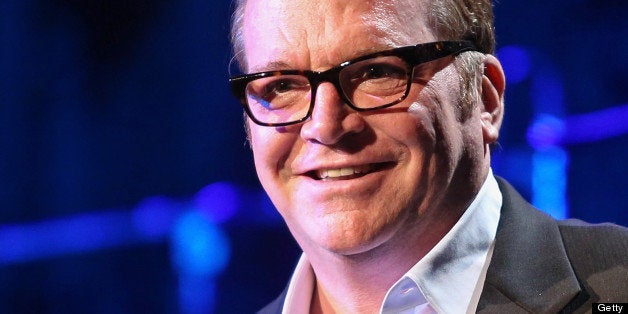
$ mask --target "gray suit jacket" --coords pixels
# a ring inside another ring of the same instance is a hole
[[[521,197],[515,189],[502,179],[498,178],[499,186],[503,196],[503,202],[493,255],[490,263],[477,311],[483,313],[580,313],[591,312],[593,302],[628,302],[628,229],[612,224],[591,225],[578,220],[556,221],[533,207]],[[287,288],[279,297],[259,312],[264,314],[280,313],[286,294]]]

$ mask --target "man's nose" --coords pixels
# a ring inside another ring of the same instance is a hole
[[[337,90],[334,85],[328,82],[322,82],[317,89],[315,95],[312,95],[315,99],[314,107],[310,118],[303,125],[301,129],[301,136],[308,141],[314,141],[322,144],[329,145],[335,144],[345,135],[351,133],[359,133],[365,128],[365,122],[362,116],[344,103]]]

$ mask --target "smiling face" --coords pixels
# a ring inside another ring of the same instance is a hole
[[[313,115],[303,123],[279,128],[260,126],[248,121],[255,164],[260,181],[297,241],[307,253],[320,250],[347,255],[365,252],[384,245],[390,246],[436,235],[442,236],[460,216],[483,182],[489,165],[487,142],[483,132],[480,105],[473,109],[461,122],[459,75],[452,63],[453,57],[447,57],[420,67],[431,74],[426,80],[417,79],[403,102],[382,110],[359,113],[344,105],[332,83],[322,83],[316,92]],[[242,31],[248,72],[289,69],[307,69],[322,71],[359,56],[396,47],[436,41],[421,14],[398,16],[397,12],[422,12],[422,7],[400,1],[317,1],[249,0],[246,6]]]

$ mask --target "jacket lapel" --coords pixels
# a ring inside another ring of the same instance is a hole
[[[545,313],[549,312],[556,313],[565,307],[580,291],[580,287],[566,254],[556,222],[549,216],[535,209],[528,203],[505,181],[497,178],[503,197],[502,211],[497,232],[494,252],[488,269],[485,283],[478,307],[478,312],[504,312],[513,313],[524,312]]]
[[[283,309],[283,305],[287,296],[288,288],[289,284],[284,290],[274,301],[267,305],[256,313],[257,314],[282,314]]]

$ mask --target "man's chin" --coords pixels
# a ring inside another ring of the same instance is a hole
[[[335,235],[331,238],[322,239],[319,242],[319,246],[324,250],[334,255],[352,258],[357,258],[366,255],[373,255],[373,252],[385,241],[385,237],[380,234],[378,235],[365,235],[363,234],[359,236],[344,236]]]

